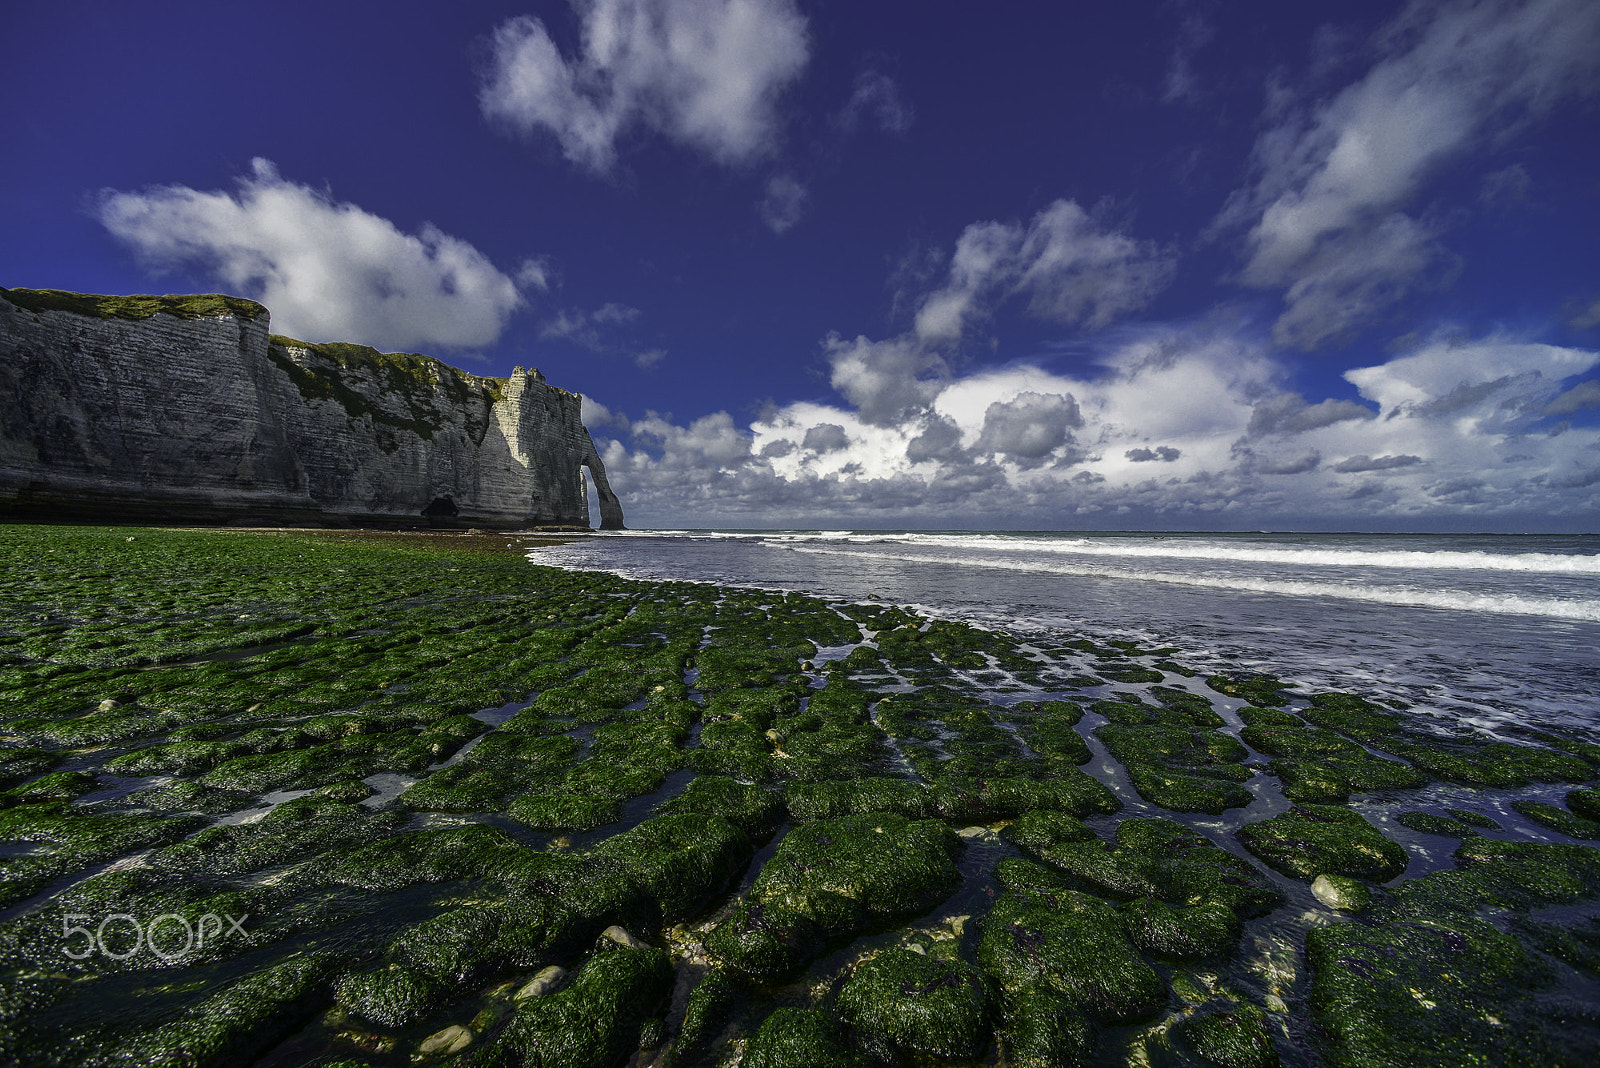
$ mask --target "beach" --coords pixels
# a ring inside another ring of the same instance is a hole
[[[8,585],[0,595],[0,1059],[32,1064],[1058,1065],[1591,1064],[1600,1046],[1600,715],[1592,653],[1600,642],[1600,567],[1592,539],[1443,536],[1055,534],[686,530],[587,536],[8,526],[0,539]]]

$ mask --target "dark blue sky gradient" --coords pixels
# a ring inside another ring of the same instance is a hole
[[[236,194],[257,157],[272,161],[284,183],[309,188],[414,235],[427,223],[471,246],[508,277],[529,257],[544,258],[552,284],[530,288],[488,343],[414,345],[481,375],[530,364],[609,409],[621,482],[654,485],[645,513],[661,522],[782,520],[787,492],[811,492],[844,524],[870,520],[842,487],[854,477],[913,478],[906,469],[828,465],[770,473],[787,491],[719,482],[691,505],[650,462],[670,463],[674,444],[638,431],[649,410],[680,429],[722,411],[757,450],[772,439],[750,425],[802,401],[841,411],[852,447],[894,451],[850,419],[860,403],[842,393],[824,339],[915,337],[917,308],[949,279],[950,256],[967,227],[989,220],[1022,228],[1057,201],[1076,201],[1104,232],[1123,235],[1170,264],[1169,279],[1106,323],[1044,318],[996,289],[959,339],[919,343],[951,388],[1017,363],[1080,384],[1070,395],[1081,408],[1109,353],[1135,338],[1228,334],[1277,369],[1239,395],[1254,404],[1264,387],[1379,409],[1343,373],[1386,363],[1435,339],[1600,350],[1600,215],[1597,69],[1578,63],[1536,107],[1514,100],[1416,174],[1410,191],[1381,205],[1427,225],[1434,261],[1313,344],[1273,337],[1296,279],[1246,286],[1247,236],[1260,211],[1218,224],[1228,201],[1265,187],[1257,147],[1408,53],[1407,40],[1487,5],[1300,2],[1037,4],[797,2],[809,42],[801,72],[778,91],[767,150],[730,164],[641,122],[616,138],[616,164],[604,174],[569,161],[551,132],[512,133],[483,115],[477,92],[495,63],[490,35],[519,14],[539,17],[563,57],[579,54],[581,14],[567,3],[320,3],[123,5],[69,1],[10,9],[1,50],[0,285],[100,292],[205,291],[229,288],[204,254],[157,263],[101,221],[102,196],[168,187]],[[1081,447],[1039,456],[984,448],[977,424],[965,426],[963,465],[1001,464],[1014,486],[1046,468],[1060,471],[1061,495],[997,519],[998,525],[1132,522],[1107,499],[1078,499],[1064,487],[1093,451],[1120,458],[1127,420],[1067,425]],[[1454,503],[1419,481],[1390,500],[1382,524],[1519,522],[1551,511],[1551,479],[1580,483],[1600,454],[1568,445],[1518,483],[1532,488],[1513,505]],[[1131,514],[1151,524],[1202,526],[1317,517],[1318,504],[1355,487],[1282,496],[1242,467],[1255,503],[1230,518],[1231,504],[1150,497]],[[898,132],[865,108],[848,124],[845,105],[865,74],[891,84],[908,122]],[[775,174],[805,188],[804,210],[790,229],[775,233],[755,207]],[[561,312],[592,314],[609,303],[636,313],[598,326],[588,345],[550,329]],[[1595,483],[1570,487],[1555,526],[1586,527],[1595,513]],[[1588,368],[1547,384],[1540,404],[1595,377]],[[1566,421],[1588,433],[1597,419],[1578,393]],[[1487,4],[1511,21],[1539,4]],[[1216,462],[1187,467],[1184,478],[1224,475]],[[882,521],[932,519],[909,504]],[[1325,517],[1363,518],[1353,505],[1328,505]],[[907,436],[930,409],[912,408],[901,421]],[[1341,458],[1320,442],[1319,477]],[[974,497],[950,514],[993,514]],[[1547,433],[1549,418],[1507,432]]]

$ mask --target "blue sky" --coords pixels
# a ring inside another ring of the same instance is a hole
[[[430,353],[480,375],[528,364],[586,397],[586,417],[634,525],[1253,529],[1594,530],[1600,522],[1600,6],[1589,0],[1393,3],[1180,2],[1108,4],[861,3],[857,0],[552,0],[534,3],[65,3],[8,12],[0,121],[0,285],[100,292],[230,291],[264,301],[280,334]]]

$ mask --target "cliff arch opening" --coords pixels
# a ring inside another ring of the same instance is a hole
[[[427,518],[452,518],[459,515],[459,509],[450,495],[444,495],[436,498],[422,510],[421,515]]]
[[[625,529],[623,515],[619,500],[611,489],[603,466],[591,443],[589,455],[579,466],[580,486],[583,490],[586,511],[588,507],[587,486],[592,485],[601,519],[598,529],[607,530]]]

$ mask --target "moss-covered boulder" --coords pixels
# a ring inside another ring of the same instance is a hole
[[[706,935],[706,946],[715,957],[750,978],[764,983],[792,974],[821,951],[827,933],[821,925],[808,916],[775,903],[757,902],[742,902]]]
[[[1087,894],[1063,889],[1003,894],[982,922],[982,932],[975,951],[978,966],[1009,996],[1008,1020],[1015,1015],[1016,995],[1030,989],[1042,990],[1070,1002],[1081,1014],[1103,1023],[1124,1023],[1151,1017],[1166,1004],[1167,986],[1128,939],[1117,912],[1110,905]]]
[[[618,802],[607,798],[557,792],[540,792],[523,795],[512,801],[506,812],[514,819],[536,830],[551,832],[584,832],[615,822],[621,818],[621,807]]]
[[[943,960],[902,948],[890,948],[856,967],[838,995],[838,1009],[868,1053],[877,1059],[891,1062],[903,1056],[969,1060],[979,1056],[990,1039],[993,993],[989,981],[981,972],[958,960]]]
[[[1206,901],[1186,907],[1174,907],[1152,897],[1142,897],[1120,907],[1125,927],[1133,943],[1147,953],[1175,959],[1199,959],[1230,954],[1238,943],[1242,930],[1241,920],[1233,910],[1218,901]]]
[[[336,996],[340,1005],[351,1012],[382,1027],[393,1028],[408,1027],[440,1008],[451,992],[437,981],[397,963],[391,963],[374,970],[350,973],[341,978],[336,987]]]
[[[832,1018],[820,1010],[785,1006],[773,1011],[750,1038],[741,1063],[742,1068],[863,1068],[864,1062],[847,1045]]]
[[[1063,839],[1029,848],[1030,852],[1077,886],[1116,899],[1131,899],[1148,896],[1172,905],[1188,907],[1206,902],[1220,903],[1244,919],[1264,914],[1282,902],[1282,896],[1261,870],[1183,826],[1165,819],[1126,819],[1119,824],[1114,848],[1097,838],[1088,840]]]
[[[638,1045],[642,1028],[660,1014],[672,980],[672,969],[664,951],[656,949],[635,949],[613,945],[610,949],[597,950],[568,985],[552,995],[525,999],[496,1040],[471,1059],[470,1063],[495,1068],[610,1068]]]
[[[791,818],[797,822],[830,819],[873,812],[885,812],[913,819],[925,818],[934,811],[934,799],[928,786],[900,779],[880,777],[867,777],[862,779],[808,783],[790,782],[785,789],[785,797]]]
[[[753,883],[746,901],[708,934],[707,945],[730,966],[752,976],[770,976],[795,967],[820,949],[820,935],[836,936],[854,932],[869,924],[925,911],[944,899],[959,879],[954,860],[961,844],[945,825],[936,821],[914,821],[884,813],[806,823],[789,831]]]
[[[1402,873],[1408,864],[1407,851],[1380,832],[1357,813],[1335,806],[1299,805],[1278,816],[1239,828],[1236,835],[1249,851],[1279,871],[1306,880],[1322,873],[1346,875],[1386,882]]]
[[[1525,799],[1513,802],[1511,807],[1520,814],[1564,835],[1583,840],[1600,840],[1600,821],[1576,814],[1552,805]]]
[[[1465,821],[1451,816],[1419,811],[1402,812],[1396,817],[1396,821],[1408,829],[1422,833],[1454,838],[1466,838],[1478,833],[1476,829]]]
[[[886,919],[923,912],[943,899],[959,879],[954,861],[961,844],[945,825],[933,820],[915,821],[883,813],[813,822],[790,830],[753,884],[750,896],[753,901],[780,902],[823,923],[834,909],[828,898],[842,898],[855,903],[869,918]]]
[[[742,783],[730,777],[717,775],[699,775],[689,783],[682,793],[661,806],[662,811],[678,813],[694,812],[722,817],[742,829],[754,843],[768,841],[786,814],[783,795],[757,785]]]
[[[1223,1068],[1275,1068],[1280,1062],[1277,1050],[1268,1030],[1266,1014],[1258,1006],[1247,1004],[1232,1004],[1202,1012],[1185,1018],[1174,1027],[1173,1033],[1179,1044],[1196,1054],[1203,1062]]]
[[[1510,935],[1481,920],[1459,915],[1381,924],[1343,923],[1311,930],[1306,943],[1313,980],[1309,996],[1325,1061],[1339,1068],[1369,1068],[1376,1065],[1590,1065],[1600,1033],[1595,1020],[1540,1006],[1536,992],[1549,984],[1548,972]]]
[[[669,921],[690,917],[714,897],[724,891],[751,859],[754,849],[745,833],[721,817],[690,812],[652,818],[632,829],[606,839],[591,852],[592,858],[626,873],[660,905],[663,918]]]

